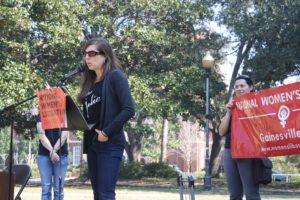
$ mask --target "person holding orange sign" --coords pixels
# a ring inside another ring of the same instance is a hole
[[[67,140],[69,132],[65,131],[62,131],[61,136],[62,137],[61,142],[61,147],[60,145],[59,136],[60,138],[59,129],[51,129],[43,130],[42,127],[41,122],[38,118],[36,125],[38,132],[39,140],[39,144],[37,162],[40,176],[41,180],[42,192],[42,200],[52,200],[52,187],[53,185],[54,200],[59,200],[59,178],[61,175],[61,197],[60,199],[64,200],[64,180],[68,165],[68,149]],[[61,173],[60,170],[60,161],[61,163]]]
[[[237,159],[233,159],[231,156],[231,152],[230,148],[231,140],[230,134],[231,130],[231,114],[234,107],[234,103],[231,99],[226,106],[226,114],[221,120],[219,128],[219,132],[220,136],[226,136],[225,144],[224,157],[224,167],[227,183],[228,188],[230,195],[230,200],[242,200],[244,192],[247,200],[260,200],[259,185],[254,182],[253,167],[253,158]],[[240,75],[235,79],[235,83],[234,87],[235,95],[242,95],[253,91],[253,81],[248,76],[244,75]]]
[[[38,133],[39,143],[37,161],[40,176],[41,180],[42,191],[41,198],[43,200],[52,200],[52,188],[53,186],[54,200],[64,199],[64,181],[68,165],[68,148],[67,139],[69,135],[69,131],[61,131],[57,128],[47,128],[50,126],[45,126],[49,120],[43,121],[43,126],[42,125],[41,114],[42,116],[41,109],[39,114],[37,107],[32,110],[33,115],[37,116],[36,122],[36,126]],[[45,85],[48,90],[51,88],[47,82]],[[61,184],[59,179],[61,178]],[[46,127],[45,129],[42,127]]]
[[[83,104],[83,110],[84,116],[89,125],[92,125],[92,131],[84,131],[84,153],[87,153],[88,163],[88,171],[92,186],[94,195],[94,200],[115,200],[115,188],[118,177],[119,169],[125,145],[125,138],[123,128],[124,124],[134,115],[134,105],[127,79],[121,70],[119,62],[114,53],[111,46],[106,39],[99,38],[94,38],[87,41],[84,48],[84,52],[85,70],[82,77],[81,88],[80,92],[78,96],[78,101]]]

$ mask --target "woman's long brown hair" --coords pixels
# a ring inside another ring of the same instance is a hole
[[[106,59],[106,60],[103,66],[104,67],[103,72],[101,79],[105,79],[104,78],[107,74],[108,73],[114,69],[120,68],[120,63],[113,51],[111,46],[108,41],[102,38],[94,38],[90,39],[85,43],[84,50],[89,46],[94,44],[99,52],[103,52]],[[85,62],[85,70],[82,76],[81,85],[80,83],[81,88],[80,92],[78,96],[78,102],[83,103],[85,97],[90,88],[94,83],[96,79],[96,73],[93,71],[88,69],[88,68]]]

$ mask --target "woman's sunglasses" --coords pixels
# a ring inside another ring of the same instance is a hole
[[[87,51],[89,52],[84,52],[84,54],[85,58],[87,54],[89,57],[94,57],[98,55],[104,55],[104,52],[100,51],[99,52],[95,51]]]

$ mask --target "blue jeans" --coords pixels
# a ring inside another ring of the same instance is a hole
[[[96,140],[97,145],[97,149],[90,147],[88,150],[88,156],[87,154],[88,162],[88,170],[93,190],[94,196],[94,200],[115,200],[115,189],[119,171],[121,161],[124,149],[122,146],[113,144],[109,142],[105,142],[101,143]]]
[[[50,157],[48,156],[42,155],[38,155],[37,161],[40,175],[41,179],[42,191],[42,200],[51,200],[52,198],[52,177],[54,182],[53,186],[54,194],[54,200],[58,200],[59,198],[59,187],[60,167],[60,162],[56,162],[55,164],[52,163]],[[61,175],[61,200],[65,199],[64,198],[64,191],[63,193],[64,185],[64,180],[67,169],[68,163],[68,156],[63,156],[60,158],[61,162],[61,170],[62,168]]]

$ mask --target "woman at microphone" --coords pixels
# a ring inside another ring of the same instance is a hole
[[[84,131],[84,153],[87,153],[88,163],[88,171],[92,186],[94,195],[94,200],[115,200],[115,189],[120,165],[125,145],[125,138],[123,128],[124,124],[134,115],[134,104],[127,79],[121,70],[119,62],[114,53],[111,46],[106,39],[98,38],[94,38],[87,41],[84,48],[84,59],[86,68],[82,76],[81,89],[78,97],[78,101],[83,104],[83,111],[85,119],[93,128],[89,131]]]

